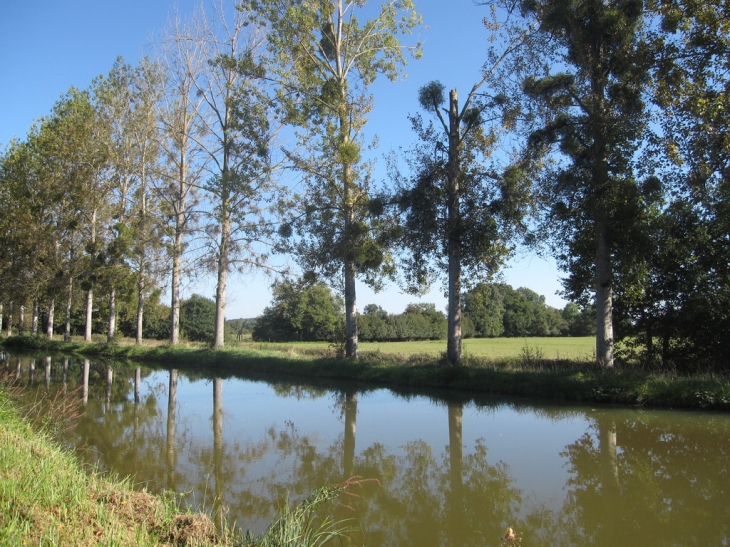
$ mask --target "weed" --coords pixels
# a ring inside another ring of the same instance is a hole
[[[525,344],[522,349],[519,356],[519,361],[523,368],[537,370],[542,369],[545,359],[544,353],[541,348],[537,347],[533,348]]]

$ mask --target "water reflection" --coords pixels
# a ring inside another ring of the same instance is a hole
[[[730,541],[728,491],[730,487],[730,416],[718,414],[537,406],[396,396],[386,390],[360,391],[350,388],[331,392],[323,388],[217,378],[197,379],[176,370],[158,371],[83,360],[46,358],[43,382],[35,382],[35,360],[14,358],[5,361],[5,370],[21,384],[35,390],[62,390],[74,396],[77,385],[87,407],[76,429],[65,433],[64,442],[76,448],[81,459],[123,475],[132,475],[137,483],[157,492],[167,489],[192,493],[185,499],[195,507],[207,507],[220,527],[223,517],[259,534],[286,498],[297,499],[322,486],[355,476],[377,479],[354,492],[362,497],[341,500],[352,509],[330,508],[339,517],[353,517],[362,531],[352,539],[355,545],[499,545],[504,528],[511,525],[523,538],[522,546],[551,545],[723,545]],[[63,374],[52,374],[62,364]]]

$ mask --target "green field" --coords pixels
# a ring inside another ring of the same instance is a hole
[[[534,338],[482,338],[464,339],[463,344],[463,355],[467,356],[494,359],[499,359],[520,357],[526,353],[545,359],[594,360],[595,337],[536,337]],[[446,351],[446,340],[441,340],[429,341],[397,342],[361,342],[358,347],[362,353],[377,352],[384,354],[397,354],[407,357],[413,355],[429,355],[438,356]],[[305,350],[325,349],[330,345],[325,342],[303,342],[299,343],[272,343],[252,344],[263,349],[286,347]]]

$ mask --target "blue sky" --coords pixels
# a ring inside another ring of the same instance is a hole
[[[32,2],[0,1],[0,147],[4,148],[13,137],[24,138],[33,121],[49,113],[54,103],[72,86],[83,89],[89,86],[93,78],[110,70],[118,55],[133,64],[151,50],[150,44],[161,31],[174,7],[184,17],[191,13],[198,0],[36,0]],[[407,147],[415,140],[406,115],[418,112],[417,93],[419,87],[437,78],[449,89],[456,88],[463,98],[480,76],[479,70],[486,56],[487,34],[480,23],[488,8],[474,5],[473,0],[415,0],[416,7],[423,16],[425,28],[421,30],[419,38],[424,44],[423,59],[409,62],[406,80],[390,84],[387,80],[374,84],[375,104],[367,129],[369,135],[378,135],[381,153],[400,147]],[[554,293],[560,290],[559,274],[553,262],[525,251],[504,272],[505,281],[515,287],[525,286],[545,296],[548,304],[562,308],[566,302]],[[257,316],[270,301],[269,281],[263,273],[247,277],[233,277],[229,283],[228,318]],[[446,301],[439,286],[421,299],[402,294],[392,286],[382,293],[374,294],[361,284],[358,288],[358,308],[373,302],[393,313],[400,313],[410,301],[434,302],[439,309],[445,309]],[[207,281],[185,287],[187,297],[194,291],[212,297],[211,283]]]

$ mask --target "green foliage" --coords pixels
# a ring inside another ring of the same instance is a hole
[[[582,312],[576,304],[569,303],[562,312],[545,304],[545,298],[526,288],[515,289],[505,284],[491,284],[481,283],[464,294],[464,315],[472,321],[475,330],[474,335],[480,337],[492,337],[505,336],[510,337],[541,336],[583,336],[595,333],[595,319],[590,313]]]
[[[445,339],[447,332],[447,324],[445,315],[436,309],[434,304],[422,303],[418,304],[409,304],[403,313],[397,315],[389,314],[378,306],[372,305],[365,306],[364,313],[360,315],[358,323],[360,339],[364,341],[404,341]]]
[[[193,294],[190,298],[183,300],[181,304],[180,323],[181,334],[186,338],[192,341],[199,341],[212,344],[214,339],[215,331],[216,306],[214,301],[197,294]]]
[[[296,282],[282,281],[274,285],[272,304],[265,309],[262,316],[258,318],[252,332],[253,339],[257,341],[305,341],[322,340],[335,341],[341,338],[343,320],[341,299],[335,297],[323,282],[313,283],[308,279],[303,279]]]

